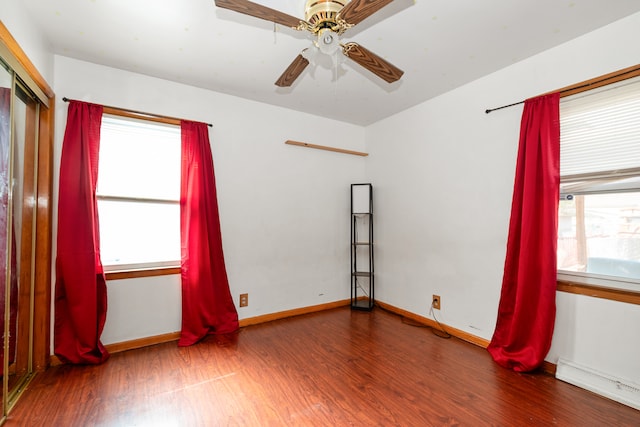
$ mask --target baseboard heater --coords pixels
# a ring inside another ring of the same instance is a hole
[[[640,385],[628,380],[618,378],[596,371],[592,369],[563,359],[559,359],[557,364],[556,377],[558,379],[593,392],[631,407],[640,410]]]

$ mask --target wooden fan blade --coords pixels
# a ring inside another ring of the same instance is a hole
[[[352,0],[338,13],[338,17],[350,24],[355,25],[359,23],[393,1],[394,0]]]
[[[389,83],[394,82],[401,78],[404,72],[387,61],[361,46],[355,43],[348,43],[343,46],[343,54],[362,66],[376,75]]]
[[[284,72],[278,79],[275,84],[280,87],[288,87],[292,85],[292,84],[304,70],[309,64],[309,61],[300,54],[299,54]]]
[[[223,8],[276,23],[293,28],[297,28],[299,24],[302,20],[287,14],[247,0],[214,0],[217,7]]]

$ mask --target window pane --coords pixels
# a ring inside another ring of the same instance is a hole
[[[180,211],[179,204],[143,203],[98,200],[99,219],[100,223],[101,257],[104,266],[143,263],[156,263],[180,260]]]
[[[180,128],[176,126],[157,124],[149,122],[105,116],[102,121],[99,161],[99,175],[97,185],[97,193],[101,195],[140,198],[179,200],[180,192],[180,173],[181,145]]]
[[[640,280],[640,192],[630,192],[626,193],[594,194],[576,196],[571,200],[561,200],[559,210],[558,247],[558,269],[568,271],[587,273]]]

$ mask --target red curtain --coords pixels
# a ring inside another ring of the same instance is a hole
[[[204,123],[181,121],[182,149],[181,176],[181,268],[182,290],[182,329],[178,346],[186,346],[194,344],[209,334],[220,334],[234,332],[239,328],[237,312],[230,293],[224,260],[220,227],[213,163],[207,127]]]
[[[63,362],[81,364],[97,364],[106,361],[110,355],[99,340],[106,320],[107,296],[105,277],[100,258],[99,232],[96,190],[101,123],[103,107],[71,100],[68,109],[67,123],[63,143],[60,170],[55,297],[54,352]]]
[[[525,101],[521,124],[520,138],[504,273],[496,327],[488,350],[496,362],[504,367],[521,372],[534,370],[542,363],[550,347],[555,319],[556,277],[557,217],[559,198],[559,164],[560,154],[559,93],[554,93]]]

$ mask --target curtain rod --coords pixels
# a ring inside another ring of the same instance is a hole
[[[119,111],[129,113],[129,117],[134,117],[138,116],[142,119],[151,117],[168,121],[173,122],[179,122],[184,119],[150,113],[149,113],[128,109],[103,105],[104,108],[109,109],[115,111]],[[61,98],[64,102],[75,101],[66,97]],[[213,125],[209,123],[205,123],[208,127],[213,127]],[[85,102],[83,101],[77,101],[79,102]]]
[[[582,89],[592,87],[596,88],[602,86],[606,83],[607,84],[612,83],[634,77],[640,75],[640,65],[636,65],[625,69],[583,82],[560,89],[549,93],[559,92],[562,97],[572,95],[572,94],[582,92]],[[491,109],[486,109],[484,113],[488,114],[491,112],[522,104],[526,101],[521,101]]]

